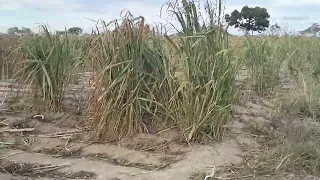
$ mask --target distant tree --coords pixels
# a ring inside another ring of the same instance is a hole
[[[30,28],[22,27],[21,31],[20,29],[19,31],[21,35],[28,35],[32,34],[32,32]]]
[[[68,29],[68,33],[76,35],[78,35],[82,34],[82,29],[78,27],[73,27]]]
[[[299,33],[304,34],[311,34],[315,36],[316,35],[320,33],[320,25],[317,23],[312,24],[309,28],[308,28],[302,31],[299,31]]]
[[[19,30],[18,27],[12,27],[8,29],[7,32],[9,35],[16,35],[14,34],[18,33]]]
[[[240,13],[238,10],[234,10],[231,14],[232,15],[226,14],[225,17],[226,21],[228,24],[228,26],[234,26],[235,28],[239,28],[243,30],[247,33],[250,31],[255,32],[255,31],[261,33],[261,32],[267,30],[265,29],[269,27],[269,22],[268,18],[270,18],[270,16],[268,13],[266,8],[257,7],[251,8],[247,6],[244,6]]]
[[[22,36],[25,35],[32,34],[32,32],[30,28],[23,27],[20,29],[17,27],[12,27],[8,29],[7,32],[9,35],[16,35],[18,34]]]

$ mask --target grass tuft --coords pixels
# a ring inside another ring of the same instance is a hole
[[[39,107],[46,108],[42,110],[60,111],[62,107],[62,101],[64,96],[64,92],[70,78],[70,76],[80,59],[81,53],[78,49],[75,48],[73,40],[65,34],[63,37],[56,36],[51,34],[46,26],[40,26],[42,33],[39,35],[26,36],[22,41],[21,49],[27,54],[26,60],[22,63],[24,67],[16,74],[22,84],[29,83],[34,86],[35,96],[36,100],[38,100]],[[74,41],[78,41],[75,38]]]

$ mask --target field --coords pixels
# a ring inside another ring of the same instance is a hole
[[[285,35],[280,37],[272,35],[256,37],[230,37],[219,29],[213,29],[208,25],[200,26],[194,4],[190,3],[182,5],[183,11],[170,6],[180,21],[183,31],[179,35],[169,36],[161,34],[157,28],[146,28],[144,17],[135,18],[128,14],[123,21],[113,22],[115,29],[109,29],[108,24],[102,22],[106,30],[104,33],[96,32],[89,36],[81,37],[68,34],[57,36],[51,33],[46,26],[41,26],[41,34],[19,37],[2,34],[0,38],[0,101],[0,179],[16,180],[29,179],[49,180],[60,179],[137,180],[164,180],[259,179],[280,179],[307,180],[320,178],[320,39]]]

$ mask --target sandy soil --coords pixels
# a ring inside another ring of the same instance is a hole
[[[203,180],[206,175],[210,175],[214,169],[215,177],[227,178],[234,173],[233,168],[245,163],[247,155],[254,151],[259,151],[260,143],[256,140],[257,135],[250,133],[246,129],[252,122],[260,131],[271,131],[276,125],[270,116],[272,105],[269,101],[260,99],[248,90],[239,91],[239,103],[233,107],[232,118],[227,125],[228,131],[221,142],[203,144],[187,144],[179,141],[179,133],[174,128],[157,134],[139,134],[116,143],[95,143],[90,141],[91,131],[78,126],[80,117],[79,113],[83,104],[83,97],[76,93],[81,84],[73,87],[66,99],[69,109],[63,113],[43,113],[43,118],[35,117],[33,113],[10,113],[4,110],[0,118],[1,122],[0,137],[6,148],[2,151],[0,179],[5,180],[39,179],[43,180],[60,179],[86,179],[109,180],[186,180],[190,179]],[[12,84],[6,82],[1,82],[0,97],[9,99]],[[12,128],[35,128],[31,131],[15,133],[5,131]],[[238,179],[256,179],[249,176]],[[0,109],[7,108],[4,103]],[[290,179],[288,175],[285,179]]]

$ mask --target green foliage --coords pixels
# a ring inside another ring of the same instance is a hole
[[[18,27],[12,27],[8,29],[7,32],[9,35],[14,35],[19,31]]]
[[[302,31],[299,31],[299,33],[304,34],[311,34],[316,35],[320,33],[320,25],[317,23],[313,23],[311,26],[306,29]]]
[[[201,140],[205,137],[218,138],[225,132],[224,126],[230,115],[230,109],[236,95],[235,80],[237,69],[236,63],[232,63],[233,57],[228,46],[227,36],[219,29],[212,29],[211,25],[200,24],[195,2],[182,1],[179,7],[169,3],[169,10],[175,14],[184,29],[178,38],[173,40],[167,36],[165,43],[157,31],[150,33],[144,25],[144,18],[140,17],[140,21],[136,23],[136,19],[128,13],[120,26],[119,21],[112,22],[116,28],[108,31],[108,26],[104,23],[106,31],[102,34],[93,35],[90,46],[94,48],[88,54],[94,65],[94,72],[98,75],[96,83],[97,87],[88,105],[88,112],[92,118],[91,125],[96,128],[96,139],[118,140],[119,138],[139,132],[149,132],[148,128],[156,122],[162,124],[175,125],[184,133],[188,140]],[[175,72],[177,66],[181,71]]]
[[[178,4],[170,4],[169,9],[179,21],[182,27],[182,31],[176,43],[168,38],[175,55],[173,58],[179,62],[182,69],[181,76],[180,86],[178,90],[172,98],[167,107],[171,111],[173,119],[179,124],[181,129],[186,133],[187,140],[201,140],[204,135],[215,139],[219,138],[225,132],[224,126],[230,115],[230,109],[234,101],[237,90],[235,86],[235,79],[238,66],[232,62],[233,58],[232,53],[228,47],[228,36],[220,29],[213,28],[212,25],[200,24],[199,16],[196,5],[193,1],[189,1],[183,0],[181,8]],[[207,16],[212,18],[217,16],[221,13],[221,9],[207,9]],[[217,11],[218,15],[209,14]],[[208,1],[205,7],[210,7]],[[211,19],[210,22],[214,22],[215,19]]]
[[[12,27],[8,29],[7,32],[9,35],[18,35],[16,34],[24,35],[28,35],[32,34],[32,32],[30,28],[22,27],[22,29],[20,29],[17,27]]]
[[[64,91],[68,82],[73,69],[79,61],[81,53],[74,46],[74,42],[66,36],[62,39],[51,34],[50,33],[46,26],[41,26],[44,34],[40,36],[29,36],[23,39],[22,44],[22,51],[27,54],[27,58],[24,63],[24,68],[18,72],[17,76],[22,83],[28,82],[35,86],[35,93],[37,100],[42,99],[41,105],[39,104],[42,108],[46,108],[55,111],[60,111],[62,107],[61,106],[62,100],[64,96]]]
[[[241,11],[242,12],[237,12],[239,11],[235,10],[230,14],[232,15],[227,14],[226,13],[225,18],[229,26],[235,26],[236,28],[240,28],[246,31],[246,32],[251,31],[256,31],[260,33],[260,32],[265,31],[268,26],[269,28],[269,22],[268,18],[270,18],[270,16],[268,13],[266,8],[257,7],[251,8],[247,6],[244,6]]]
[[[282,38],[284,45],[292,54],[286,62],[286,67],[285,72],[293,85],[291,94],[286,95],[286,94],[281,97],[279,101],[279,106],[282,112],[290,117],[294,117],[298,116],[309,117],[319,120],[320,118],[320,93],[319,88],[320,76],[319,49],[320,41],[314,38],[300,37],[293,37],[287,36]]]
[[[256,174],[256,177],[266,177],[266,176],[276,179],[281,179],[287,172],[293,173],[300,179],[313,179],[313,177],[320,177],[320,127],[319,123],[311,122],[309,118],[302,121],[294,121],[291,119],[287,119],[285,123],[279,127],[277,131],[272,134],[268,134],[268,138],[265,139],[264,144],[266,147],[259,155],[250,162],[250,166],[252,173]]]
[[[103,34],[94,35],[90,45],[93,49],[88,53],[92,61],[94,72],[98,75],[96,85],[96,89],[88,105],[88,111],[94,119],[91,123],[96,127],[96,139],[118,140],[118,139],[137,132],[148,131],[146,124],[150,124],[159,114],[159,109],[163,101],[168,100],[171,92],[169,88],[168,80],[170,73],[169,63],[161,38],[155,34],[149,36],[144,30],[144,18],[142,17],[135,19],[128,13],[120,25],[118,21],[109,23],[117,27],[113,30],[109,30],[108,25],[103,22],[106,30]]]
[[[68,33],[75,35],[78,35],[82,34],[82,30],[83,32],[82,28],[77,27],[73,27],[68,29]]]
[[[26,35],[32,34],[32,32],[30,28],[22,27],[22,29],[20,31],[21,34]]]

